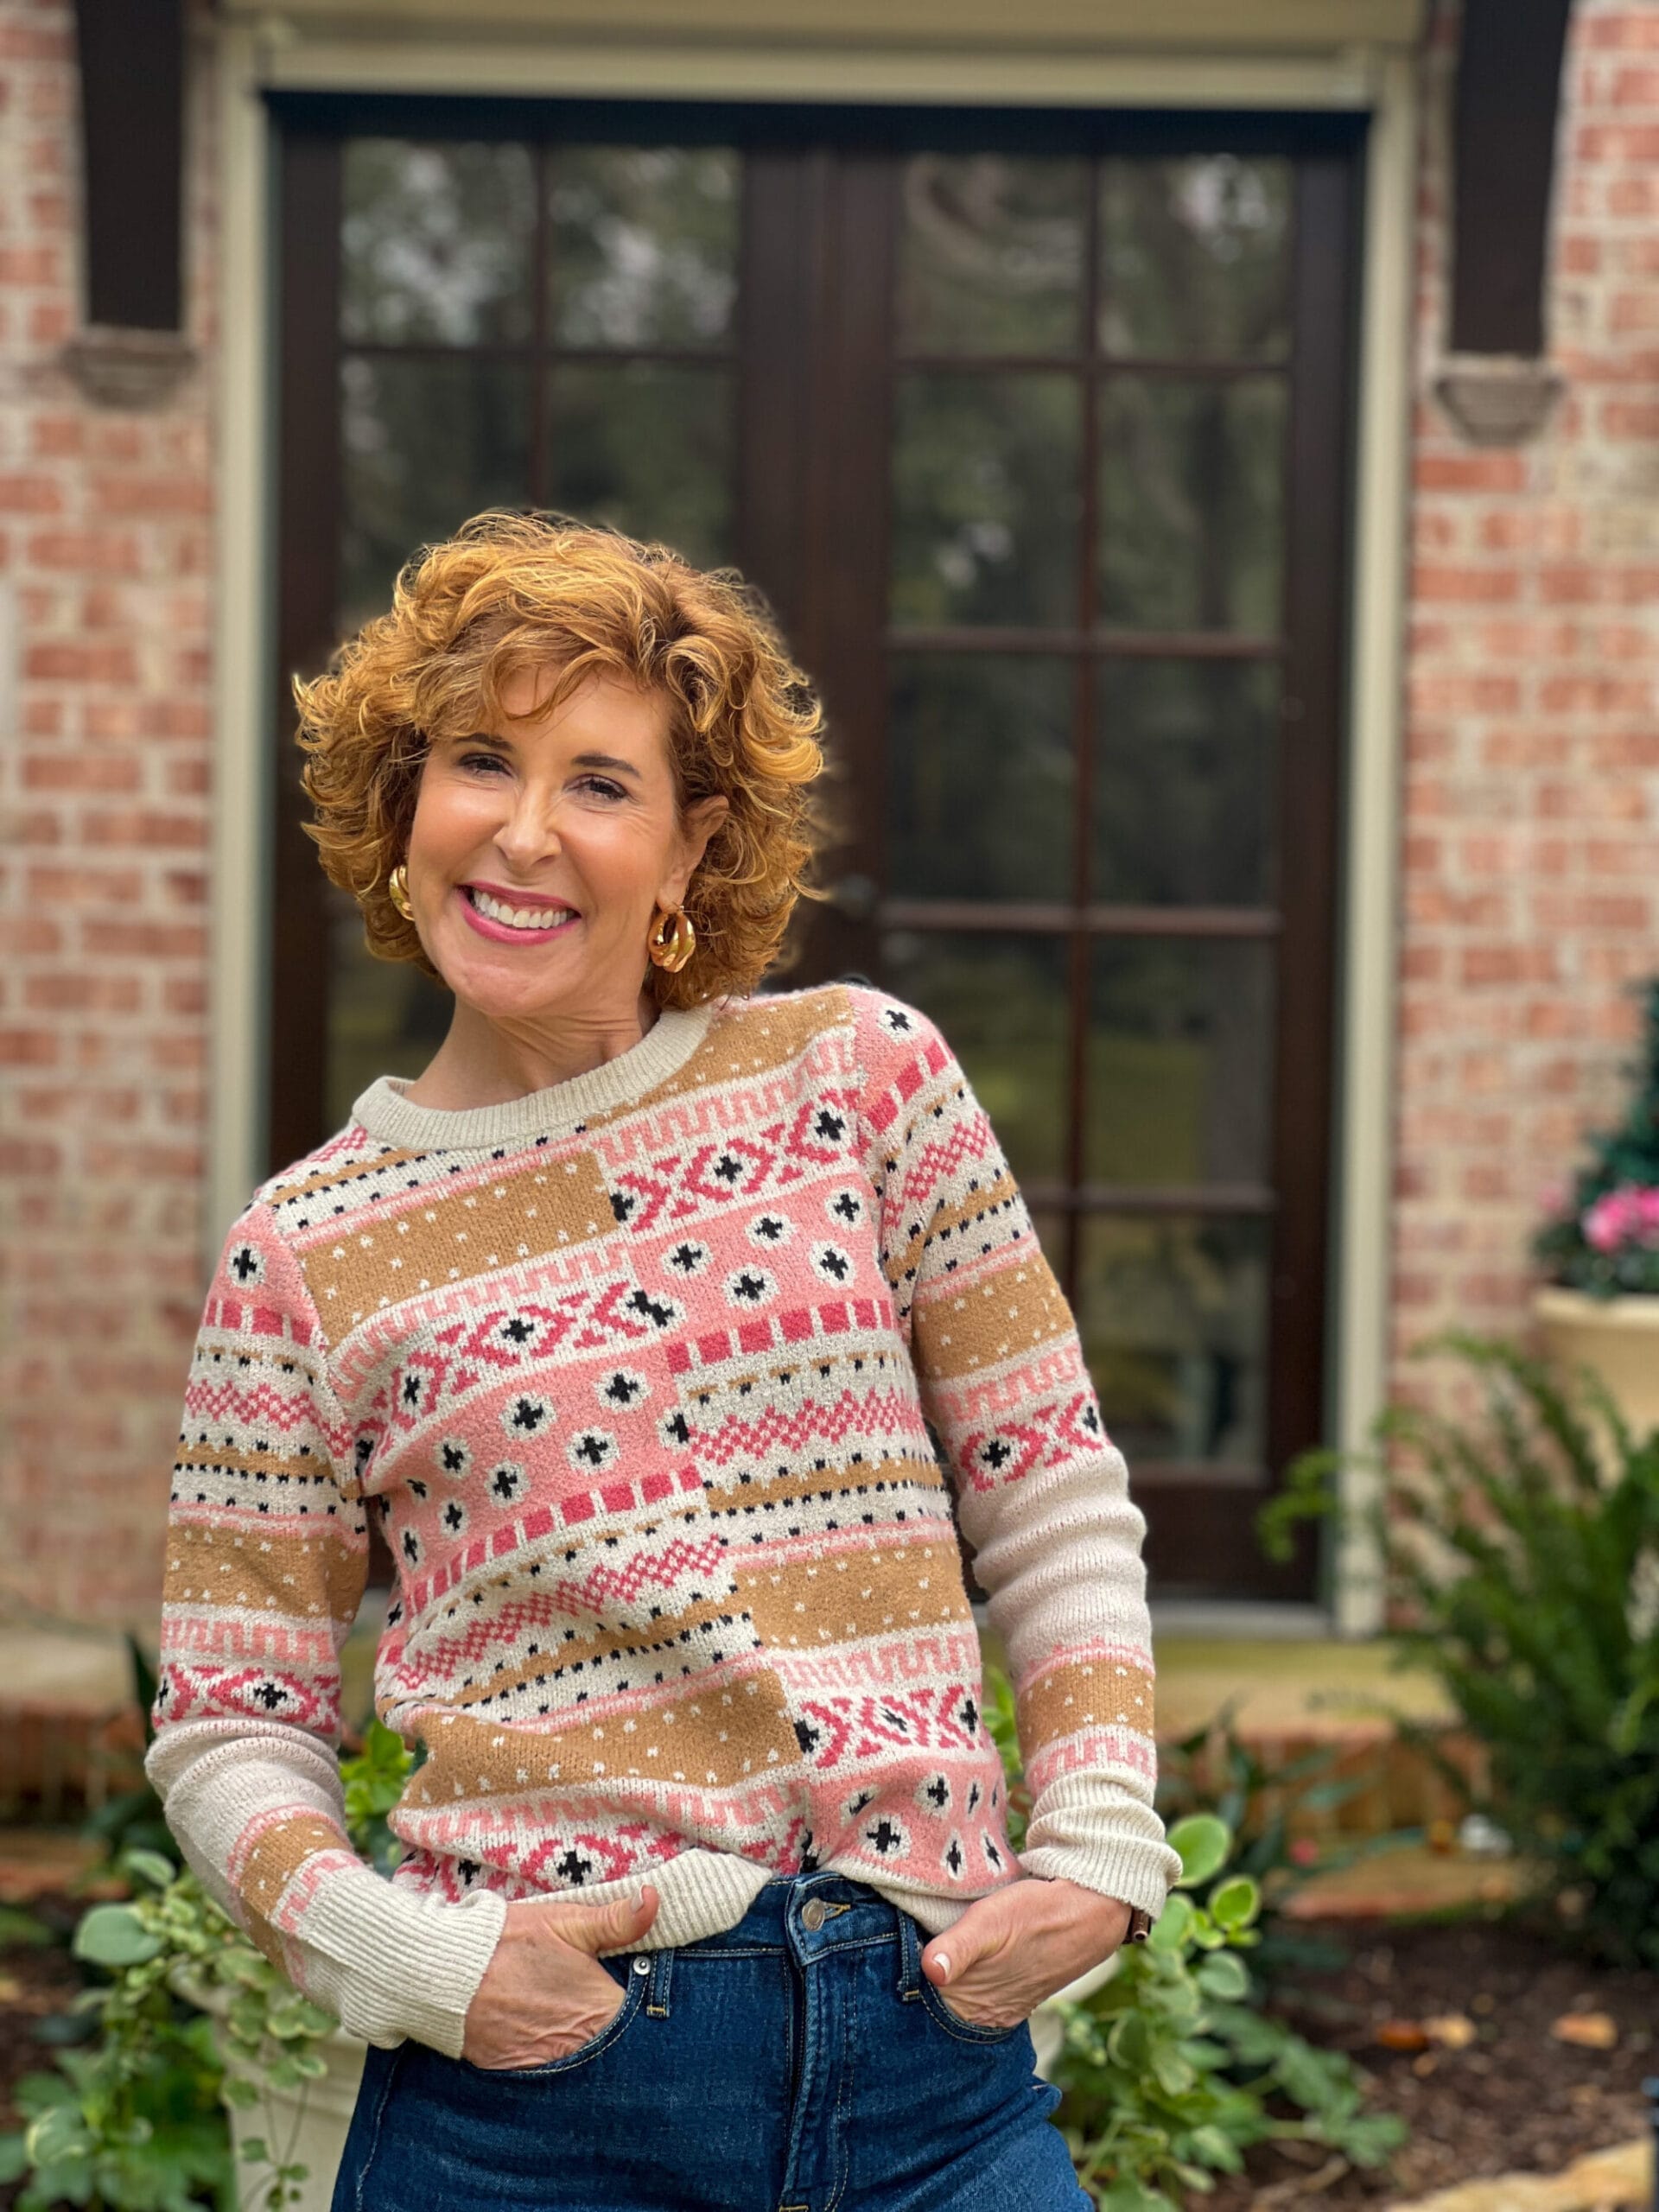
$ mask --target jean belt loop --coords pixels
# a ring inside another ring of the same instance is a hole
[[[670,1989],[673,1946],[665,1946],[645,1954],[651,1961],[652,1970],[647,1987],[645,2009],[648,2017],[664,2019],[670,2017]]]
[[[910,1916],[900,1908],[895,1908],[899,1930],[900,1964],[899,1993],[903,2001],[912,2001],[920,1998],[922,1978],[917,1924]]]

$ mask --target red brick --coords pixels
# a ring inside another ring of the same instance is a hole
[[[1428,451],[1419,455],[1414,474],[1419,488],[1425,491],[1518,492],[1525,488],[1529,468],[1523,454],[1511,451]]]
[[[1503,603],[1514,601],[1519,594],[1519,576],[1515,569],[1420,564],[1413,575],[1413,588],[1419,599],[1434,604]]]
[[[35,975],[25,979],[24,1004],[32,1011],[99,1011],[122,1013],[136,1011],[143,1002],[143,985],[137,976],[81,972]]]
[[[56,955],[61,950],[62,931],[55,919],[45,915],[20,914],[9,916],[0,915],[0,956]]]
[[[136,652],[131,644],[111,643],[93,645],[69,639],[37,642],[25,649],[24,674],[31,681],[100,682],[130,685],[138,680]]]
[[[55,515],[62,512],[64,487],[56,476],[36,474],[0,474],[0,510],[7,512]]]
[[[1602,123],[1583,125],[1572,143],[1573,160],[1586,165],[1617,162],[1630,168],[1650,168],[1659,164],[1659,124]]]
[[[207,841],[207,824],[200,816],[167,812],[158,809],[135,808],[117,811],[88,810],[82,817],[82,835],[88,844],[94,846],[127,846],[165,849],[180,848],[200,849]]]
[[[134,532],[105,528],[98,530],[68,529],[37,531],[29,538],[25,550],[31,563],[39,569],[74,573],[137,575],[140,569],[139,540]]]
[[[82,950],[91,956],[106,955],[200,962],[206,950],[207,933],[199,925],[162,924],[137,918],[119,922],[88,920],[81,927]]]
[[[1605,400],[1599,408],[1599,421],[1602,434],[1610,440],[1626,440],[1646,442],[1659,440],[1659,401],[1639,401],[1621,397]]]
[[[1595,52],[1616,51],[1620,52],[1642,51],[1659,53],[1659,22],[1641,5],[1633,5],[1622,10],[1589,10],[1580,15],[1573,30],[1574,47]]]
[[[55,1033],[44,1027],[24,1029],[0,1029],[0,1066],[54,1066],[60,1058],[60,1040]]]
[[[22,780],[24,789],[72,791],[135,792],[142,787],[143,763],[134,756],[118,753],[36,753],[25,756],[22,765]]]
[[[59,248],[50,245],[29,247],[0,245],[0,285],[16,286],[20,289],[49,286],[61,282],[62,262]]]
[[[94,512],[112,516],[141,515],[149,519],[166,515],[205,514],[210,512],[210,486],[200,476],[136,473],[130,474],[105,474],[88,477],[88,503]]]

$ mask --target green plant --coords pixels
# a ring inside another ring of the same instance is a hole
[[[243,2160],[255,2171],[256,2201],[276,2209],[294,2200],[307,2170],[292,2157],[305,2086],[327,2070],[317,2044],[338,2025],[331,2015],[302,1996],[207,1896],[195,1878],[159,1852],[128,1849],[117,1864],[135,1891],[129,1902],[93,1904],[75,1927],[73,1953],[106,1977],[76,2001],[98,2021],[94,2043],[59,2055],[56,2072],[25,2075],[16,2094],[26,2126],[0,2139],[0,2180],[26,2179],[17,2212],[42,2212],[65,2202],[101,2212],[193,2212],[203,2203],[233,2206],[238,2197],[223,2107],[266,2106],[266,2135],[243,2142]],[[340,1762],[353,1844],[385,1869],[396,1850],[384,1823],[412,1763],[403,1740],[374,1723],[363,1751]],[[302,2094],[287,2142],[280,2142],[272,2091]]]
[[[1169,1829],[1184,1871],[1147,1943],[1120,1951],[1113,1974],[1084,2000],[1060,2004],[1065,2038],[1052,2072],[1065,2095],[1058,2116],[1082,2183],[1105,2212],[1175,2212],[1179,2192],[1210,2192],[1217,2172],[1238,2172],[1249,2146],[1271,2139],[1317,2142],[1353,2165],[1380,2165],[1404,2136],[1400,2121],[1363,2111],[1362,2081],[1345,2056],[1319,2051],[1266,2012],[1240,1954],[1258,1945],[1262,1895],[1257,1879],[1240,1869],[1232,1829],[1212,1812],[1195,1812]],[[983,1711],[1004,1764],[1011,1840],[1020,1848],[1030,1804],[1020,1762],[1013,1691],[1004,1669],[988,1662],[983,1670]]]
[[[1366,1516],[1402,1626],[1395,1636],[1403,1659],[1431,1669],[1486,1757],[1490,1779],[1478,1789],[1446,1766],[1472,1805],[1497,1821],[1541,1868],[1587,1942],[1614,1961],[1659,1966],[1659,1432],[1637,1440],[1602,1387],[1587,1373],[1567,1385],[1548,1366],[1503,1344],[1453,1333],[1419,1346],[1420,1355],[1447,1352],[1469,1363],[1483,1385],[1486,1413],[1481,1433],[1449,1415],[1405,1404],[1384,1409],[1360,1460],[1390,1477],[1378,1507]],[[1286,1489],[1262,1516],[1263,1541],[1281,1553],[1293,1520],[1337,1510],[1333,1485],[1342,1455],[1318,1451],[1292,1464]]]
[[[1146,1943],[1119,1953],[1116,1972],[1083,2002],[1062,2004],[1065,2037],[1053,2074],[1065,2095],[1059,2115],[1081,2183],[1104,2212],[1175,2212],[1185,2192],[1209,2193],[1217,2174],[1242,2171],[1246,2150],[1260,2142],[1294,2140],[1321,2145],[1349,2165],[1380,2166],[1405,2135],[1397,2118],[1364,2111],[1362,2079],[1344,2054],[1319,2051],[1263,2009],[1240,1953],[1255,1945],[1261,1895],[1254,1879],[1230,1868],[1233,1838],[1223,1821],[1201,1813],[1178,1822],[1169,1834],[1185,1871]]]
[[[1604,1298],[1628,1293],[1659,1294],[1659,977],[1644,986],[1647,1003],[1641,1058],[1628,1071],[1635,1080],[1629,1110],[1620,1126],[1592,1136],[1592,1158],[1578,1174],[1555,1218],[1541,1230],[1534,1243],[1535,1255],[1548,1268],[1553,1281]]]
[[[1235,1725],[1236,1706],[1230,1701],[1206,1726],[1160,1749],[1159,1808],[1167,1823],[1205,1809],[1214,1812],[1234,1835],[1228,1872],[1249,1877],[1261,1891],[1262,1905],[1255,1969],[1259,1979],[1274,1985],[1293,1974],[1334,1967],[1348,1955],[1340,1947],[1286,1920],[1283,1907],[1314,1872],[1327,1872],[1400,1844],[1401,1832],[1315,1841],[1291,1833],[1291,1806],[1313,1817],[1331,1814],[1371,1786],[1370,1777],[1340,1775],[1341,1747],[1321,1744],[1295,1758],[1269,1763]]]
[[[398,1734],[372,1718],[368,1725],[361,1751],[340,1761],[347,1831],[357,1850],[383,1874],[389,1874],[401,1854],[401,1847],[387,1825],[387,1816],[397,1806],[410,1776],[420,1761]]]

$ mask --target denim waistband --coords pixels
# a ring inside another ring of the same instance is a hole
[[[641,1954],[636,1967],[648,1974],[644,2008],[651,2017],[668,2018],[677,1962],[784,1954],[803,1968],[838,1954],[893,1946],[894,1987],[907,2000],[921,1996],[920,1951],[926,1934],[889,1899],[863,1883],[829,1871],[770,1878],[734,1926],[684,1944]]]

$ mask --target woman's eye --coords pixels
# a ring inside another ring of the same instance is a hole
[[[461,766],[468,770],[480,767],[493,770],[503,766],[498,755],[483,753],[471,753],[461,756]]]
[[[628,795],[623,787],[608,779],[590,775],[582,779],[582,787],[594,791],[602,798],[609,799],[623,799]]]

